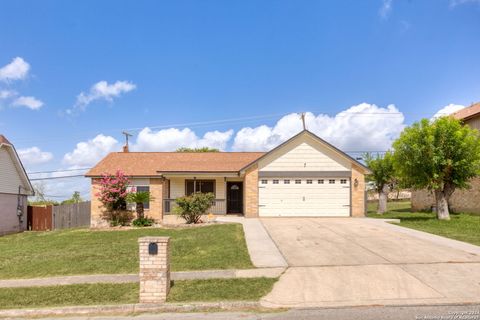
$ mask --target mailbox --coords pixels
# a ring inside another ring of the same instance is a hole
[[[150,255],[157,255],[158,253],[158,247],[157,243],[149,243],[148,247],[148,251]]]

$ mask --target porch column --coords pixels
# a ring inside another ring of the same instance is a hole
[[[225,214],[228,214],[228,210],[227,197],[228,192],[227,187],[227,177],[224,177],[224,202],[225,210]]]
[[[258,217],[258,167],[255,163],[251,168],[247,169],[245,174],[244,181],[244,214],[246,218],[254,218]]]
[[[164,190],[163,190],[165,186],[163,178],[150,178],[150,194],[154,199],[150,201],[150,208],[148,214],[149,217],[154,219],[159,222],[162,222],[163,218],[163,208]]]

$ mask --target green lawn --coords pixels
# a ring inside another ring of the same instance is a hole
[[[406,227],[423,231],[450,238],[478,245],[480,245],[480,215],[461,213],[451,213],[451,221],[439,221],[434,213],[426,212],[411,212],[410,202],[405,201],[399,202],[388,202],[388,212],[383,215],[376,215],[377,203],[368,203],[368,216],[374,218],[393,218],[402,220],[400,225]]]
[[[0,237],[0,279],[43,277],[59,275],[133,273],[138,272],[138,247],[137,238],[144,236],[171,236],[171,267],[173,271],[241,268],[249,268],[253,266],[250,260],[244,238],[243,229],[240,224],[223,224],[201,227],[174,229],[139,229],[116,231],[91,231],[87,229],[76,229],[65,231],[41,232],[26,232],[18,234]]]
[[[122,284],[87,284],[41,287],[17,288],[0,288],[0,309],[28,308],[62,306],[85,305],[138,303],[139,283],[124,283]],[[241,300],[258,300],[263,296],[270,292],[277,279],[261,278],[252,278],[248,279],[221,279],[178,281],[173,282],[167,302],[216,301]]]
[[[271,291],[274,284],[278,279],[274,278],[248,278],[244,279],[225,279],[201,280],[175,281],[167,300],[170,302],[197,301],[216,301],[239,300],[258,300]]]

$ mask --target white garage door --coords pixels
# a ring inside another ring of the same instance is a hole
[[[332,178],[259,178],[259,215],[264,217],[271,216],[334,216],[350,216],[350,179],[346,178]]]

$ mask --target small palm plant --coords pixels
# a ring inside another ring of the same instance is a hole
[[[151,193],[146,191],[142,191],[140,192],[133,192],[128,194],[126,198],[127,202],[136,204],[136,208],[137,218],[139,219],[143,219],[144,217],[144,203],[155,199],[149,194]]]

